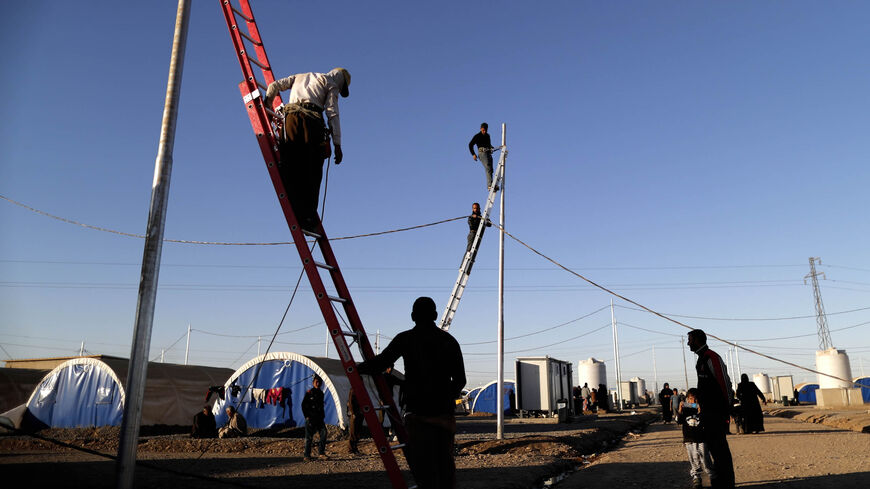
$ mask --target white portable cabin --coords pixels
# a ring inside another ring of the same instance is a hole
[[[572,364],[567,361],[558,360],[547,356],[542,357],[525,357],[517,358],[515,363],[516,373],[516,385],[517,407],[521,411],[540,412],[550,414],[556,413],[560,402],[563,402],[570,412],[572,408],[572,383],[573,379]]]

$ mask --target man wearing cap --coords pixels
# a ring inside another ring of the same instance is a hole
[[[318,224],[317,207],[324,160],[330,156],[329,135],[331,133],[335,150],[335,163],[340,164],[343,159],[338,102],[338,96],[348,97],[351,77],[345,68],[336,68],[327,73],[307,73],[292,75],[271,83],[267,90],[265,103],[268,108],[272,108],[273,99],[281,91],[290,90],[289,98],[279,114],[283,121],[283,132],[279,136],[279,150],[281,157],[278,166],[282,181],[295,214],[303,229],[316,230]],[[329,128],[322,117],[325,110]]]
[[[486,174],[486,185],[488,192],[493,184],[493,170],[492,155],[493,149],[488,131],[488,124],[485,122],[480,125],[480,132],[474,135],[468,146],[474,160],[479,160],[483,166]],[[477,144],[477,154],[475,154],[474,147]],[[495,190],[498,190],[497,185]]]
[[[455,488],[454,438],[456,427],[454,413],[456,401],[460,396],[466,381],[463,358],[459,344],[449,333],[440,329],[435,323],[438,315],[434,301],[428,297],[420,297],[414,302],[411,317],[415,324],[414,328],[400,333],[394,338],[382,353],[358,365],[359,372],[363,374],[373,374],[382,372],[400,357],[404,359],[405,372],[404,389],[406,403],[405,426],[409,438],[405,454],[416,482],[420,488]]]

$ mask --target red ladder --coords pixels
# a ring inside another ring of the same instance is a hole
[[[235,8],[229,0],[220,0],[221,6],[244,77],[239,86],[244,103],[281,207],[298,252],[346,374],[350,382],[391,482],[394,488],[407,488],[393,450],[405,447],[407,436],[391,390],[382,375],[373,376],[380,400],[391,400],[380,407],[374,406],[356,366],[347,338],[354,338],[365,360],[374,357],[374,353],[350,295],[327,237],[318,219],[315,232],[304,231],[300,226],[290,204],[277,167],[279,156],[276,124],[280,123],[273,110],[282,103],[279,95],[273,103],[273,107],[265,107],[264,100],[267,87],[275,80],[250,4],[249,0],[239,0],[239,6]],[[397,445],[390,446],[377,415],[378,408],[386,412],[399,440]],[[313,238],[320,249],[324,263],[315,261],[306,241],[306,236]],[[335,302],[343,307],[350,331],[344,330],[339,323],[335,308]],[[327,270],[337,295],[328,295],[320,270]],[[259,81],[252,65],[257,66],[262,74],[264,82]],[[244,21],[240,24],[237,20],[238,16]]]

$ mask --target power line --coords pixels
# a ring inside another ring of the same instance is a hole
[[[502,227],[494,223],[494,226],[501,230],[503,233],[527,248],[534,253],[566,271],[574,275],[592,285],[613,296],[635,305],[650,313],[675,324],[690,330],[696,329],[692,327],[656,311],[613,291],[603,286],[568,268],[551,258],[547,256],[511,234]],[[784,360],[767,355],[718,337],[712,334],[707,334],[708,337],[718,340],[724,343],[768,359],[788,365],[796,368],[850,383],[852,383],[851,379],[845,379]]]
[[[98,231],[142,239],[144,239],[146,235],[124,232],[103,227],[91,225],[45,212],[4,196],[0,194],[0,198],[9,202],[38,214],[60,221]],[[423,228],[467,218],[467,216],[460,216],[430,223],[400,228],[377,232],[334,238],[330,238],[330,241],[342,240],[376,236]],[[169,242],[187,244],[228,246],[263,246],[292,245],[293,242],[226,242],[168,239],[164,239],[163,242]]]
[[[815,318],[815,315],[809,315],[785,317],[751,318],[733,318],[714,317],[702,316],[684,315],[672,313],[662,313],[670,316],[691,319],[696,319],[722,321],[772,321],[789,320]],[[870,310],[870,306],[837,312],[826,314],[828,315],[834,315],[845,314],[862,311]],[[623,309],[646,312],[644,309],[631,307],[622,305],[617,305],[615,306]]]

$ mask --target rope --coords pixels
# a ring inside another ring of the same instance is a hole
[[[0,194],[0,199],[2,199],[38,214],[60,221],[94,230],[136,238],[144,239],[146,235],[120,231],[84,223],[52,214],[32,207],[4,196]],[[293,241],[275,242],[226,242],[172,239],[163,239],[164,242],[187,244],[229,246],[263,246],[292,245]],[[377,236],[423,228],[437,225],[466,218],[468,216],[460,216],[429,223],[377,232],[333,238],[330,238],[330,241],[353,239],[367,237]]]
[[[499,229],[512,239],[527,248],[534,253],[555,265],[595,287],[611,295],[636,306],[643,310],[670,322],[690,330],[694,330],[695,328],[677,320],[667,316],[637,302],[613,291],[587,278],[581,274],[570,269],[539,251],[513,235],[498,224],[494,223],[492,224]],[[828,377],[855,385],[852,380],[846,379],[796,364],[788,361],[773,357],[727,340],[721,338],[712,334],[707,334],[707,336],[726,344],[746,351],[759,356],[803,370]]]

